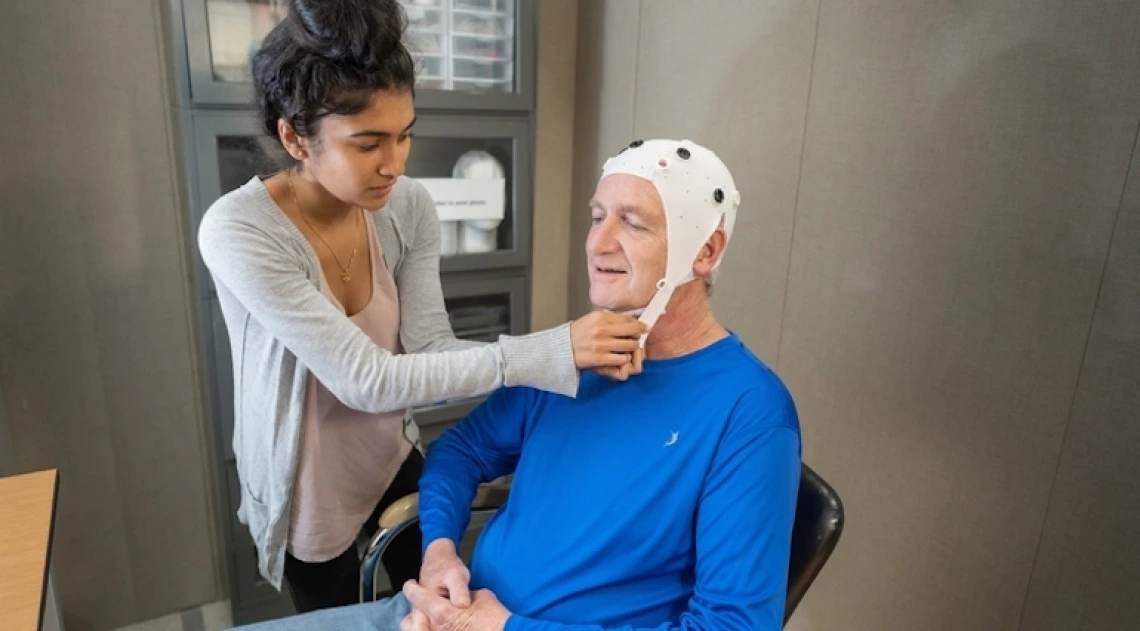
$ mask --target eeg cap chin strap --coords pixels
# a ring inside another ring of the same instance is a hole
[[[654,185],[663,204],[667,231],[667,259],[665,276],[657,281],[657,291],[640,313],[639,320],[651,328],[662,315],[676,288],[695,279],[692,270],[694,260],[718,226],[723,223],[727,239],[731,238],[740,196],[729,170],[713,152],[689,140],[656,139],[645,141],[635,141],[604,163],[602,177],[614,174],[627,174],[645,179]],[[642,346],[649,332],[641,336]],[[713,269],[721,264],[719,259]]]

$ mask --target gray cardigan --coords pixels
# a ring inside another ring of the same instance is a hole
[[[307,240],[276,204],[260,179],[255,177],[210,205],[199,227],[199,251],[213,279],[230,340],[234,370],[235,422],[233,444],[241,486],[240,521],[248,526],[258,552],[260,573],[277,588],[281,588],[293,485],[298,464],[307,378],[310,371],[339,399],[350,407],[376,413],[399,410],[449,399],[481,395],[501,386],[525,385],[569,396],[575,396],[578,384],[568,325],[525,336],[503,336],[495,344],[476,344],[455,339],[445,310],[439,278],[439,226],[434,204],[424,186],[408,178],[399,179],[385,208],[373,213],[386,263],[396,282],[400,303],[400,340],[405,354],[394,355],[377,346],[319,291],[320,262]]]

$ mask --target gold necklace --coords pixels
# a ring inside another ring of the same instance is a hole
[[[336,264],[341,270],[341,278],[343,282],[348,283],[351,279],[351,275],[350,271],[357,254],[357,247],[359,228],[359,213],[354,214],[355,219],[354,228],[354,234],[353,247],[347,267],[342,265],[335,251],[324,238],[312,225],[307,219],[296,195],[291,176],[292,168],[287,173],[287,179],[291,193],[298,211],[302,219],[312,232],[321,240],[332,255]]]

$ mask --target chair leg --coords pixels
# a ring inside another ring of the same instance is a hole
[[[418,518],[413,518],[400,523],[393,527],[380,529],[372,539],[362,559],[360,574],[360,589],[359,598],[360,602],[371,602],[377,600],[377,577],[383,566],[380,561],[384,553],[393,540],[408,528],[418,525]],[[397,586],[392,586],[394,590]]]

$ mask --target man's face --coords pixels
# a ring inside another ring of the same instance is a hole
[[[591,302],[597,307],[617,311],[645,308],[656,291],[656,282],[665,276],[668,239],[663,204],[654,186],[645,179],[625,174],[613,174],[605,177],[599,182],[590,205],[592,220],[586,243]]]

